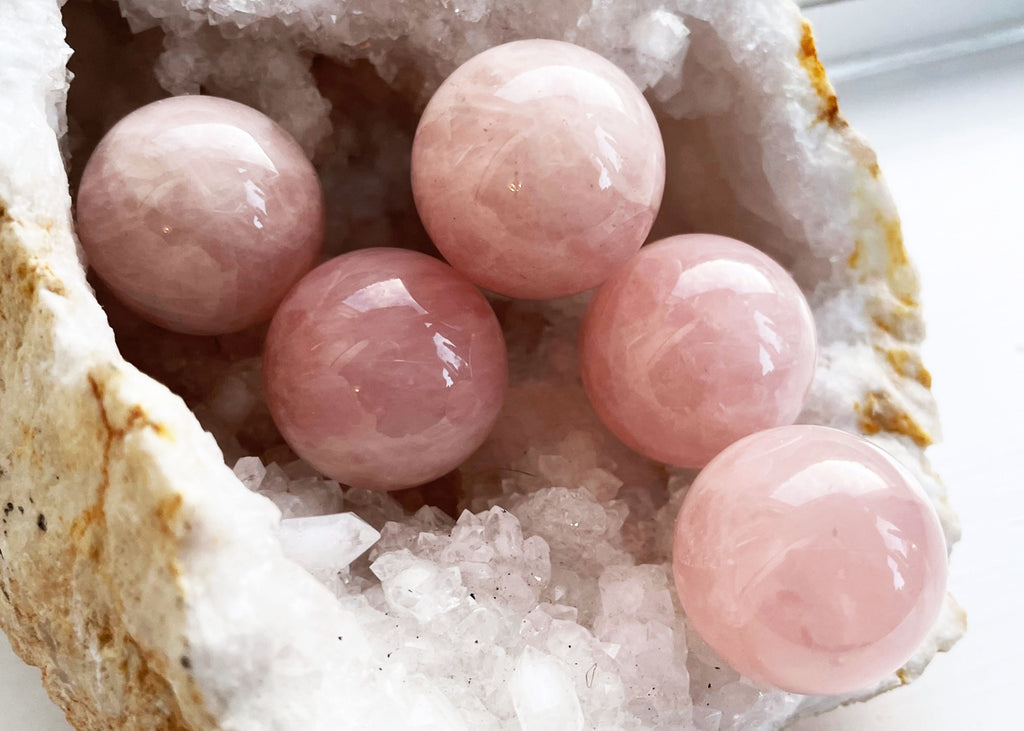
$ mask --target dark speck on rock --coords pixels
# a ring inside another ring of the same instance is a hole
[[[37,526],[41,531],[46,532],[47,530],[47,523],[46,518],[44,514],[40,513],[37,519]]]

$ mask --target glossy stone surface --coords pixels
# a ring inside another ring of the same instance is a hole
[[[86,165],[77,200],[78,233],[92,268],[122,302],[146,319],[172,330],[196,334],[223,334],[269,319],[289,288],[315,264],[323,239],[323,204],[318,175],[296,142],[279,126],[257,110],[221,98],[184,95],[163,100],[139,108],[116,124],[104,137]]]
[[[936,621],[946,591],[947,555],[942,529],[931,503],[912,476],[888,454],[861,438],[831,428],[798,425],[764,431],[735,443],[706,466],[686,495],[675,528],[673,565],[677,588],[686,614],[702,637],[740,673],[788,691],[809,694],[839,694],[865,689],[885,677],[908,659]]]
[[[800,411],[814,374],[816,342],[812,313],[793,278],[767,256],[747,244],[721,236],[698,234],[671,237],[645,247],[600,288],[588,309],[581,335],[581,370],[586,391],[601,420],[628,446],[654,459],[683,467],[699,467],[732,442],[757,430],[793,423]]]
[[[665,155],[657,122],[645,99],[626,74],[601,56],[572,44],[547,40],[527,40],[505,44],[480,53],[456,70],[438,89],[422,115],[413,145],[412,182],[418,212],[431,238],[448,261],[482,287],[514,297],[538,299],[571,295],[598,285],[641,247],[659,209],[665,181]]]
[[[507,380],[507,356],[500,326],[486,299],[467,279],[437,259],[411,251],[387,248],[354,251],[326,262],[305,276],[282,303],[272,322],[263,351],[264,383],[268,404],[281,433],[297,454],[327,475],[352,486],[387,490],[420,485],[445,474],[466,459],[486,437],[500,410]]]

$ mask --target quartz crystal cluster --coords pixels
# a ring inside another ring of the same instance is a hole
[[[621,529],[628,510],[622,502],[600,502],[585,487],[554,487],[521,496],[480,512],[464,511],[456,521],[435,508],[422,507],[410,520],[385,492],[350,490],[343,495],[335,482],[320,484],[335,500],[306,503],[310,511],[342,509],[332,540],[346,548],[312,558],[293,549],[289,552],[326,583],[377,643],[384,670],[429,677],[456,710],[457,728],[583,729],[588,728],[687,728],[693,725],[685,635],[679,622],[671,579],[665,565],[638,565],[623,545]],[[290,512],[297,482],[275,478],[283,469],[274,463],[265,468],[254,458],[243,458],[234,469],[248,484]],[[287,517],[281,522],[286,551],[297,542],[295,534],[312,530],[297,524],[314,518]],[[371,548],[367,557],[352,563],[351,547]],[[333,563],[329,572],[322,562],[327,554]],[[380,540],[375,543],[372,525],[380,529]]]

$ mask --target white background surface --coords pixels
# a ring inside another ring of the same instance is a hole
[[[921,680],[870,702],[798,723],[799,731],[993,731],[1024,728],[1024,698],[1020,687],[1024,647],[1024,406],[1024,45],[969,59],[846,82],[838,88],[844,114],[873,144],[901,211],[908,248],[920,271],[929,336],[924,353],[944,419],[944,441],[930,450],[934,465],[950,487],[952,500],[962,519],[964,537],[953,553],[951,589],[969,613],[969,632],[951,654],[937,658]],[[68,731],[60,713],[44,696],[37,671],[20,663],[0,635],[0,731]],[[819,44],[825,56],[842,44],[837,30],[822,20]]]

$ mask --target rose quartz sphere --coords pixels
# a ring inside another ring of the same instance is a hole
[[[264,386],[271,413],[284,438],[298,455],[332,478],[352,486],[385,490],[416,486],[438,478],[464,461],[486,438],[500,410],[507,381],[507,356],[501,328],[488,302],[468,280],[443,262],[426,255],[402,249],[376,248],[352,252],[328,261],[304,277],[283,301],[271,323],[263,354]]]
[[[123,303],[149,321],[175,331],[196,334],[224,334],[269,319],[289,288],[316,263],[323,236],[323,204],[318,176],[298,144],[279,126],[257,110],[225,99],[202,96],[181,96],[158,101],[132,112],[109,131],[93,153],[84,172],[77,199],[78,232],[91,267]]]
[[[565,296],[597,286],[639,249],[650,229],[660,206],[665,180],[665,155],[657,121],[643,96],[625,73],[601,56],[572,44],[548,40],[525,40],[502,45],[479,54],[458,68],[440,87],[424,111],[413,143],[412,184],[418,212],[433,242],[452,265],[480,286],[512,297],[538,299]]]
[[[807,694],[840,694],[865,689],[886,677],[909,659],[937,619],[945,594],[948,560],[942,530],[931,503],[913,477],[890,456],[864,439],[833,429],[815,426],[788,426],[760,432],[730,446],[703,469],[685,497],[676,524],[673,565],[677,589],[684,608],[696,631],[741,674],[791,692]]]
[[[721,236],[697,234],[671,237],[646,246],[600,288],[586,312],[581,339],[581,368],[585,390],[602,421],[627,445],[653,459],[683,467],[699,467],[732,442],[758,430],[792,423],[799,413],[813,376],[817,344],[811,312],[798,286],[780,266],[750,245]]]

